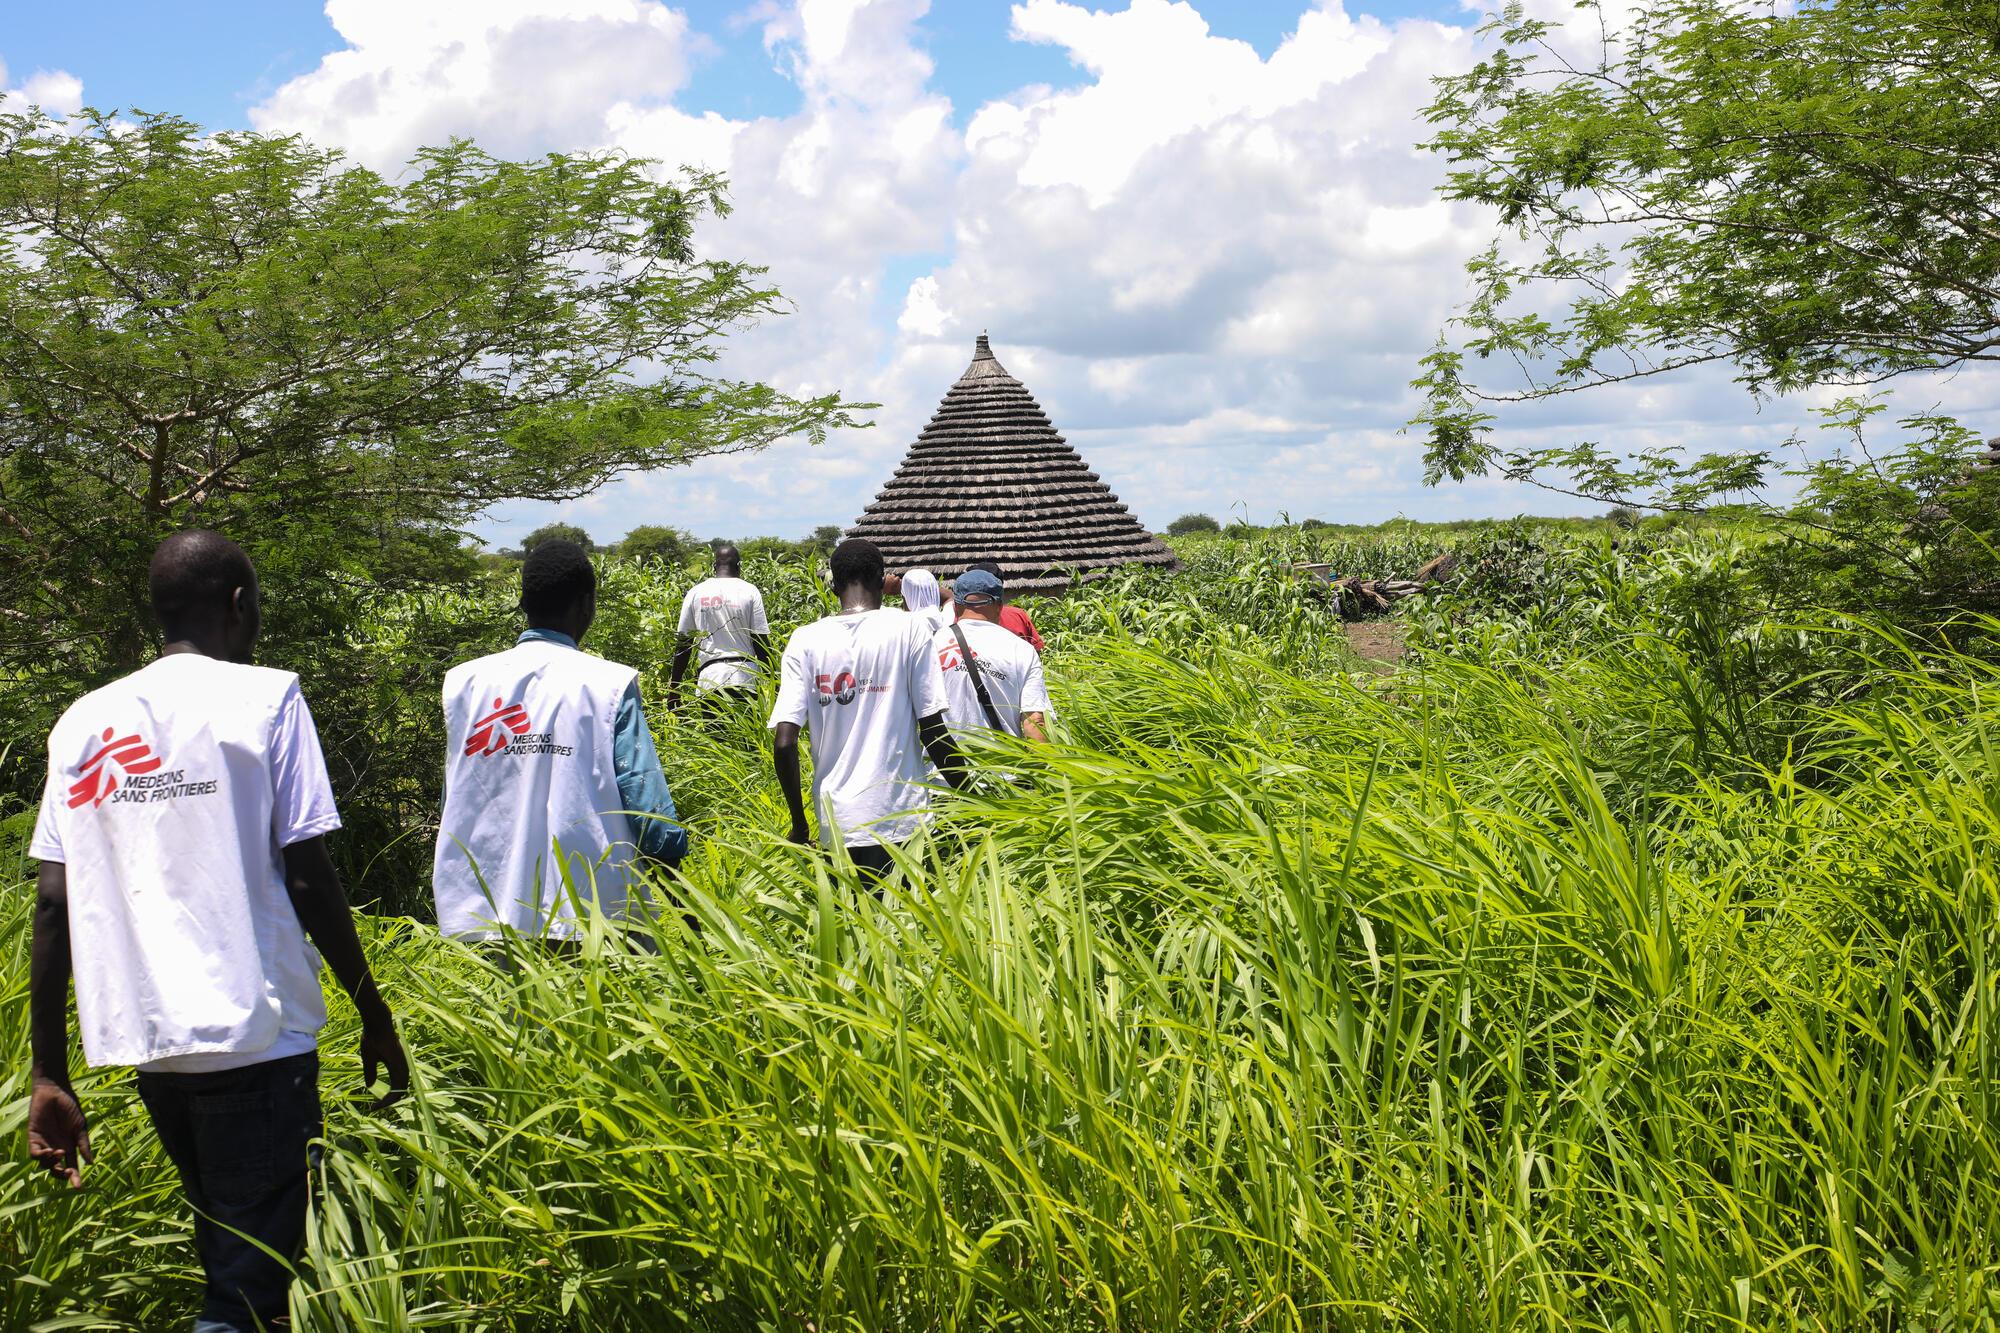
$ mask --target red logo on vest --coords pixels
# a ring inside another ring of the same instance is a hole
[[[146,774],[159,769],[163,763],[137,733],[114,739],[115,729],[106,727],[99,738],[105,743],[81,765],[77,780],[69,789],[68,808],[75,809],[88,804],[94,808],[102,804],[118,787],[118,774]]]
[[[493,703],[494,711],[475,722],[465,746],[464,753],[469,756],[493,754],[505,748],[512,737],[527,733],[531,726],[528,713],[522,704],[507,705],[499,697]]]

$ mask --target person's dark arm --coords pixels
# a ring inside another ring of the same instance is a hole
[[[752,638],[753,654],[760,665],[769,668],[771,657],[768,634],[760,633],[753,633]]]
[[[944,714],[940,712],[920,718],[918,724],[920,739],[933,765],[948,784],[956,790],[965,786],[966,776],[962,757],[944,723]]]
[[[788,835],[790,841],[802,844],[811,841],[811,831],[806,817],[801,786],[798,740],[800,729],[796,723],[780,722],[775,726],[773,736],[773,752],[775,773],[791,817],[791,825]]]
[[[672,710],[678,707],[680,683],[685,676],[694,648],[693,635],[682,633],[677,635],[667,691],[667,707]]]
[[[389,1010],[372,977],[354,925],[352,913],[322,837],[315,836],[283,848],[287,892],[300,923],[342,987],[356,1005],[362,1024],[360,1051],[366,1088],[375,1084],[378,1065],[386,1073],[390,1090],[374,1104],[378,1110],[401,1098],[409,1087],[408,1063]]]
[[[68,914],[66,868],[62,862],[43,861],[40,865],[32,930],[30,974],[31,1095],[27,1126],[30,1157],[76,1189],[82,1186],[81,1165],[94,1160],[86,1120],[69,1081],[67,1009],[72,968]]]

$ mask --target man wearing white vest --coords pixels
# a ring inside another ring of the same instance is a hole
[[[864,539],[843,542],[832,554],[832,580],[842,611],[795,630],[783,653],[779,694],[771,719],[776,774],[791,813],[790,840],[803,844],[811,838],[801,790],[798,739],[802,726],[811,728],[813,793],[824,842],[840,841],[866,877],[879,880],[893,865],[890,849],[913,835],[928,818],[933,765],[953,787],[960,783],[960,758],[942,722],[947,703],[928,619],[882,608],[885,573],[880,550]]]
[[[311,1144],[321,1134],[316,1033],[326,1019],[318,972],[322,954],[362,1016],[361,1054],[367,1083],[382,1065],[391,1084],[382,1106],[408,1088],[407,1063],[390,1014],[371,977],[323,837],[340,826],[317,735],[294,674],[248,664],[261,621],[256,574],[242,549],[213,531],[175,534],[155,552],[149,571],[150,596],[166,642],[155,662],[78,700],[50,732],[47,780],[30,852],[41,861],[31,949],[30,1006],[33,1066],[28,1128],[30,1156],[76,1188],[93,1151],[68,1074],[67,991],[72,974],[87,1063],[137,1066],[137,1089],[195,1212],[194,1240],[207,1280],[197,1333],[261,1330],[282,1317],[306,1222]]]
[[[606,915],[625,916],[635,857],[642,854],[673,868],[689,846],[660,765],[640,698],[636,670],[580,651],[579,644],[595,618],[596,577],[587,554],[573,542],[552,539],[536,545],[524,559],[520,605],[529,625],[511,649],[456,666],[446,675],[443,690],[447,743],[445,794],[433,869],[439,929],[456,938],[494,939],[506,932],[561,941],[579,933],[578,907],[594,900]]]

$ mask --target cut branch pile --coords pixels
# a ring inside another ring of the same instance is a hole
[[[1450,577],[1458,566],[1458,557],[1448,551],[1423,565],[1412,579],[1367,579],[1360,576],[1331,577],[1331,565],[1294,564],[1294,571],[1312,578],[1314,587],[1336,602],[1343,619],[1356,620],[1390,613],[1395,602],[1420,592],[1430,585]]]

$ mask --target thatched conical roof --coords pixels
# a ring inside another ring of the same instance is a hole
[[[1055,591],[1070,584],[1070,571],[1087,581],[1122,565],[1176,566],[1174,554],[1146,530],[1055,429],[1029,391],[994,358],[986,335],[979,336],[971,364],[950,389],[898,469],[847,535],[875,542],[892,572],[922,566],[947,581],[982,559],[998,562],[1009,591]]]

